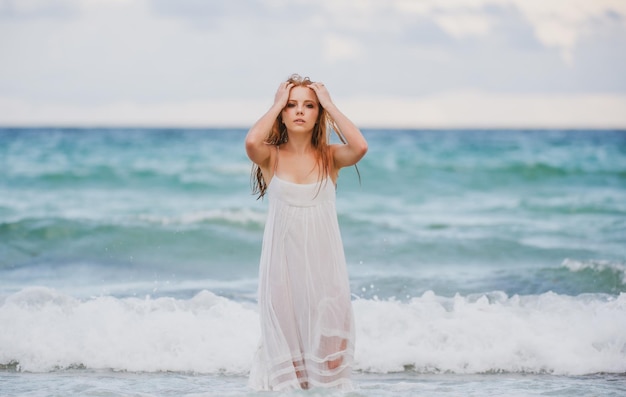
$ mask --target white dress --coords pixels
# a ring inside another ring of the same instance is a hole
[[[269,202],[268,217],[265,227],[260,264],[258,299],[261,327],[261,342],[253,362],[250,377],[250,386],[258,390],[278,390],[322,387],[352,390],[352,385],[350,380],[354,349],[354,325],[348,276],[335,205],[335,187],[331,179],[327,178],[320,183],[298,184],[285,181],[274,175],[267,189]]]

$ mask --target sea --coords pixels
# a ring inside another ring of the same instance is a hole
[[[290,392],[256,392],[248,388],[247,378],[260,335],[256,298],[259,257],[268,202],[251,194],[251,164],[244,151],[245,129],[69,128],[0,128],[0,396],[626,396],[626,130],[519,130],[365,129],[370,151],[357,167],[342,169],[337,186],[337,210],[349,271],[356,326],[356,344],[352,392],[342,393],[322,389]]]

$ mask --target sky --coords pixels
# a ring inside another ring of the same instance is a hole
[[[406,128],[626,128],[626,0],[156,0],[0,0],[0,126],[105,126],[250,127],[271,105],[278,85],[294,72],[325,83],[338,107],[359,126]]]

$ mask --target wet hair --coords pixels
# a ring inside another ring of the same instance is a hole
[[[321,171],[319,174],[319,182],[328,177],[331,169],[331,162],[329,144],[331,131],[334,131],[344,145],[346,140],[334,121],[323,107],[318,103],[319,110],[317,120],[312,132],[311,143],[316,154],[318,165]],[[264,142],[269,145],[278,146],[288,141],[287,129],[282,119],[282,111],[275,121]],[[263,177],[262,170],[254,163],[251,175],[252,194],[258,194],[257,198],[261,198],[266,194],[267,185]],[[307,77],[302,77],[297,74],[292,74],[287,80],[288,83],[292,83],[295,87],[299,86],[306,87],[313,82]]]

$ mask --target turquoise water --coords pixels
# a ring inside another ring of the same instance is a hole
[[[342,170],[338,185],[338,212],[351,279],[357,324],[356,368],[363,395],[409,395],[435,384],[469,396],[478,378],[497,389],[507,384],[507,376],[539,387],[550,382],[579,390],[581,379],[599,396],[621,387],[626,367],[626,181],[626,131],[419,130],[365,130],[371,150],[359,165],[361,184],[354,168]],[[257,268],[267,203],[250,195],[250,165],[243,148],[244,130],[118,129],[4,129],[0,129],[0,338],[0,382],[16,392],[37,376],[45,382],[66,382],[70,373],[98,382],[121,371],[176,386],[176,374],[234,395],[245,392],[245,378],[258,337],[255,303]]]

